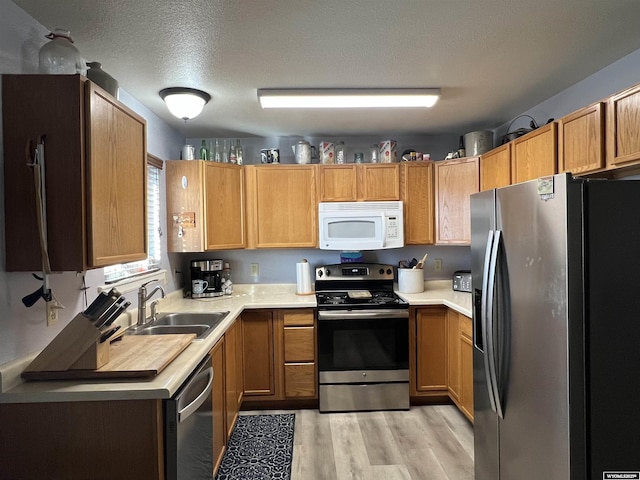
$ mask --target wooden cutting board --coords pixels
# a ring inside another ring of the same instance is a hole
[[[54,380],[132,378],[155,376],[174,360],[195,338],[195,334],[169,334],[165,335],[123,335],[121,339],[112,343],[110,349],[110,359],[108,363],[96,370],[33,371],[24,371],[21,377],[31,380]]]

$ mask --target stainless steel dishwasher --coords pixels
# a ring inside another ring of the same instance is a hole
[[[204,479],[211,480],[213,473],[213,433],[212,400],[213,370],[211,357],[207,356],[189,378],[172,398],[164,401],[165,466],[166,480],[196,480]]]

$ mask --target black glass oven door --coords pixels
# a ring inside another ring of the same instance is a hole
[[[320,371],[383,370],[408,369],[409,345],[408,318],[373,318],[369,319],[359,318],[350,319],[347,314],[340,319],[321,320],[319,314],[318,327],[318,359]]]

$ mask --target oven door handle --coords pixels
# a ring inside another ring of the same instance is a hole
[[[374,310],[338,310],[326,311],[322,310],[318,311],[318,320],[358,320],[381,319],[398,319],[409,318],[409,312],[405,309],[378,309]]]

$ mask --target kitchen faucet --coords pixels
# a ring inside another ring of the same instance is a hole
[[[157,291],[161,291],[161,297],[165,299],[165,291],[161,285],[157,285],[147,296],[147,291],[146,286],[150,283],[158,280],[152,280],[141,285],[138,291],[138,318],[137,325],[141,326],[145,324],[146,316],[146,303]]]

